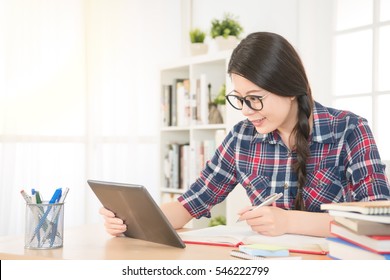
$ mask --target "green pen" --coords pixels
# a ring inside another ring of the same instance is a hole
[[[37,204],[41,204],[42,202],[39,192],[40,191],[36,191],[35,194],[36,198],[36,202]]]

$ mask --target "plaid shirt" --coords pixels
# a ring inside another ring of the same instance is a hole
[[[303,193],[303,198],[307,211],[316,212],[321,212],[320,207],[321,203],[368,200],[390,199],[390,187],[385,174],[385,167],[380,158],[378,150],[371,131],[366,120],[349,112],[325,107],[315,101],[314,110],[314,125],[309,141],[311,153],[307,163],[307,178]],[[182,195],[178,199],[193,217],[199,218],[205,216],[210,218],[210,209],[215,205],[223,201],[232,190],[239,184],[243,186],[252,204],[257,206],[270,194],[282,192],[284,196],[275,203],[278,207],[292,210],[297,191],[297,175],[292,168],[292,164],[296,159],[296,153],[288,149],[281,139],[277,131],[266,134],[259,134],[249,120],[244,120],[235,125],[219,147],[211,160],[207,162],[197,181]]]

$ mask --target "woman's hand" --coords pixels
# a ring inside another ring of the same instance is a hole
[[[121,236],[126,230],[126,226],[121,219],[117,218],[113,212],[103,207],[99,209],[99,213],[102,215],[105,220],[104,226],[105,226],[107,232],[112,235],[115,236]]]
[[[264,206],[252,211],[248,211],[255,207],[247,207],[243,209],[238,213],[242,221],[245,220],[248,225],[251,226],[252,230],[260,234],[271,236],[275,236],[284,234],[288,232],[289,219],[288,218],[288,211],[282,209],[274,206]]]

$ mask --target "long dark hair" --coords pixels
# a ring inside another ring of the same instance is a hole
[[[306,162],[310,154],[309,145],[309,139],[310,131],[309,118],[312,112],[313,102],[310,86],[301,60],[298,54],[291,44],[284,38],[277,34],[266,32],[258,32],[247,35],[234,50],[231,57],[228,68],[228,73],[240,75],[260,87],[277,95],[288,97],[296,97],[298,105],[298,120],[291,135],[295,135],[295,147],[297,155],[297,160],[293,163],[293,167],[298,177],[298,189],[296,198],[294,208],[298,210],[305,210],[302,191],[306,181],[307,172],[306,167]]]

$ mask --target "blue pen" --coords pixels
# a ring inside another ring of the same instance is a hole
[[[45,243],[50,234],[50,247],[52,247],[55,240],[56,235],[60,238],[62,238],[60,233],[57,230],[59,216],[61,211],[61,207],[64,205],[60,205],[55,208],[53,217],[48,228],[44,237],[43,238],[42,242]],[[69,191],[69,188],[65,188],[60,198],[59,203],[64,203],[67,195]]]
[[[54,217],[52,220],[52,224],[51,222],[52,227],[50,239],[50,247],[52,247],[55,240],[55,238],[57,235],[57,229],[59,216],[61,209],[63,206],[64,205],[59,205],[58,204],[57,209],[53,210],[55,211],[53,215]],[[69,190],[69,188],[65,188],[64,192],[61,195],[60,200],[59,198],[59,203],[64,203],[66,196]]]
[[[37,226],[34,231],[34,234],[30,242],[38,235],[41,228],[45,222],[50,211],[52,207],[50,206],[49,205],[46,211],[40,220]],[[62,189],[60,188],[59,188],[55,190],[55,192],[49,202],[49,204],[53,204],[59,201],[60,198],[62,193]]]
[[[58,202],[62,194],[62,190],[61,188],[57,188],[50,201],[49,200],[49,204],[52,204]]]

